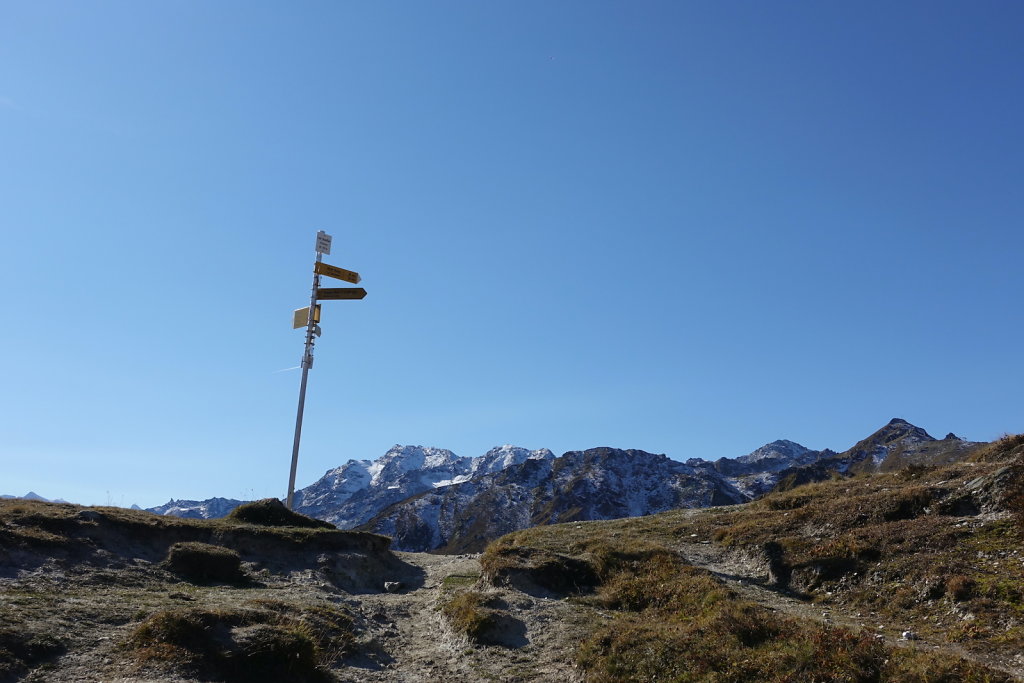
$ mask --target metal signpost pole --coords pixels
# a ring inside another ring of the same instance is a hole
[[[316,328],[315,320],[320,277],[315,266],[306,333],[305,349],[301,364],[302,371],[290,471],[286,505],[289,510],[293,509],[294,490],[300,441],[308,373],[313,361],[314,332]],[[323,253],[330,254],[331,237],[320,231],[317,236],[317,243],[316,262],[320,263]]]

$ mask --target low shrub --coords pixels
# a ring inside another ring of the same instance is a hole
[[[809,624],[779,616],[749,603],[726,602],[700,617],[630,614],[600,627],[578,648],[577,661],[592,683],[615,683],[631,681],[776,681],[794,683],[805,681],[851,681],[934,682],[1009,683],[1013,678],[969,660],[911,649],[889,647],[869,633],[857,633],[841,628]]]
[[[295,622],[300,625],[315,643],[320,664],[329,665],[339,657],[352,651],[355,642],[354,623],[351,616],[339,608],[327,606],[297,606],[277,600],[259,599],[248,602],[259,609],[268,610],[277,614],[282,621]]]
[[[480,643],[486,640],[487,632],[495,627],[497,623],[497,614],[486,606],[487,598],[482,594],[475,591],[468,591],[459,594],[441,605],[441,611],[454,631],[466,635],[473,643]]]
[[[441,584],[444,589],[449,590],[453,590],[461,588],[467,588],[477,583],[480,578],[480,574],[452,574],[444,577]]]
[[[21,675],[36,665],[62,653],[66,648],[62,640],[52,635],[11,627],[1,627],[0,632],[0,680],[12,680]]]
[[[1024,459],[1020,458],[1011,465],[1004,496],[1004,506],[1013,516],[1017,524],[1018,530],[1024,537]]]
[[[966,601],[972,597],[976,588],[976,583],[973,579],[961,574],[948,577],[945,581],[945,594],[950,597],[953,601],[958,602]]]
[[[599,589],[598,597],[602,605],[609,608],[637,612],[649,609],[665,609],[693,614],[702,612],[719,601],[733,597],[734,593],[706,571],[682,564],[676,559],[657,557],[643,563],[630,572],[623,572],[611,578]]]
[[[133,631],[124,646],[140,664],[178,670],[200,679],[260,683],[287,681],[298,683],[324,683],[333,679],[318,665],[322,659],[322,647],[306,622],[269,610],[212,611],[197,609],[158,612],[151,616]]]
[[[196,542],[182,542],[171,545],[164,563],[166,568],[185,579],[195,582],[226,582],[231,583],[240,581],[245,578],[240,566],[240,555],[231,549],[209,544]]]
[[[885,521],[895,521],[912,519],[924,513],[924,511],[934,500],[933,494],[929,489],[922,487],[914,487],[901,490],[883,498],[879,499],[881,517]]]
[[[511,585],[526,589],[534,587],[559,595],[565,595],[589,591],[600,583],[600,577],[590,561],[539,549],[504,544],[497,542],[490,545],[480,559],[481,567],[485,576],[493,585]]]
[[[240,505],[228,514],[227,518],[236,521],[265,526],[274,526],[336,529],[334,525],[328,522],[303,515],[290,510],[279,500],[275,498],[268,498]]]

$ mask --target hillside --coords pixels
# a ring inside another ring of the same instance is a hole
[[[584,641],[575,656],[591,680],[698,680],[717,671],[723,680],[885,680],[944,681],[1024,679],[1024,468],[1024,435],[1001,440],[976,452],[969,461],[945,466],[911,466],[895,473],[856,476],[803,486],[744,505],[703,510],[679,510],[643,518],[538,527],[510,534],[491,544],[481,561],[489,581],[553,594],[582,593],[583,601],[608,609],[611,616]]]
[[[1024,438],[1015,436],[977,450],[967,461],[852,476],[804,485],[742,505],[670,511],[638,518],[553,524],[514,532],[493,542],[481,556],[392,553],[384,536],[330,529],[268,501],[242,506],[223,520],[190,520],[112,508],[92,508],[19,500],[0,500],[0,680],[49,681],[428,681],[715,680],[988,681],[1024,680],[1024,550]]]

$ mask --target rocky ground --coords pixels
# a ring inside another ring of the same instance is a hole
[[[527,594],[513,589],[481,586],[478,555],[443,556],[418,553],[396,553],[406,570],[385,578],[402,584],[395,592],[352,594],[340,591],[312,571],[278,579],[265,574],[261,587],[195,586],[186,583],[166,584],[156,570],[141,566],[134,571],[68,570],[51,565],[0,580],[0,598],[5,609],[18,608],[26,617],[20,623],[30,630],[60,632],[70,638],[67,653],[30,672],[20,680],[42,683],[47,681],[133,683],[151,682],[186,683],[196,679],[138,666],[121,646],[146,613],[179,606],[233,607],[264,599],[336,605],[346,608],[355,618],[357,638],[353,652],[336,660],[329,669],[336,681],[426,682],[431,681],[565,681],[583,680],[573,664],[574,649],[592,625],[611,616],[579,601]],[[877,631],[879,637],[899,646],[949,651],[978,660],[1024,680],[1024,655],[1015,665],[975,654],[949,643],[905,638],[899,624],[878,623],[870,614],[851,613],[835,606],[814,604],[768,586],[763,565],[705,543],[681,543],[678,550],[689,563],[710,570],[750,600],[792,616]],[[439,610],[440,604],[460,590],[472,587],[496,598],[509,617],[493,645],[474,645],[465,636],[453,632]]]
[[[334,671],[339,680],[346,681],[554,681],[577,681],[577,674],[571,662],[574,648],[585,631],[590,620],[602,618],[598,612],[561,600],[486,586],[482,591],[497,602],[509,616],[494,637],[496,644],[487,646],[472,645],[464,635],[454,634],[439,611],[440,603],[462,588],[474,585],[481,573],[477,555],[442,556],[417,553],[396,553],[402,560],[423,570],[425,578],[420,588],[360,596],[349,601],[351,608],[358,613],[364,630],[359,649],[365,654],[348,660],[345,667]]]
[[[0,681],[135,682],[149,681],[180,682],[211,679],[172,662],[143,659],[127,645],[142,624],[155,615],[189,610],[220,614],[262,609],[267,605],[286,605],[299,612],[328,607],[350,615],[354,640],[336,653],[320,653],[327,678],[339,681],[576,681],[571,655],[591,620],[603,618],[599,612],[571,601],[483,585],[478,555],[445,556],[416,553],[386,553],[387,559],[370,564],[370,577],[353,585],[339,565],[352,558],[330,561],[322,553],[317,563],[299,562],[293,566],[282,553],[271,560],[242,562],[243,582],[196,582],[181,579],[153,556],[144,559],[144,549],[124,543],[122,555],[92,548],[84,558],[63,548],[51,559],[37,551],[20,550],[0,544],[0,619],[4,626],[0,648]],[[453,632],[440,610],[441,604],[467,589],[482,593],[506,615],[489,635],[489,645],[472,644],[466,635]],[[20,670],[5,661],[18,637],[25,633],[36,642],[58,644]],[[6,528],[24,530],[30,528],[13,522]],[[72,518],[80,523],[81,511]]]

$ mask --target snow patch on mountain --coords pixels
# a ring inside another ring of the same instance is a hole
[[[361,528],[392,536],[395,550],[477,550],[498,535],[540,524],[645,515],[681,507],[701,507],[742,502],[746,496],[707,467],[708,477],[693,467],[666,457],[635,450],[598,448],[569,452],[557,459],[541,453],[494,473],[482,474],[462,483],[443,487],[388,507]]]
[[[396,445],[375,461],[351,461],[340,468],[328,471],[321,479],[295,493],[295,508],[298,512],[329,521],[342,528],[352,528],[366,522],[391,504],[431,490],[465,483],[479,474],[494,472],[525,461],[549,459],[555,457],[548,449],[532,450],[510,445],[497,447],[476,458],[460,457],[449,450],[422,446]]]
[[[146,508],[147,511],[162,515],[168,515],[185,518],[200,519],[220,518],[225,516],[245,501],[215,497],[204,501],[188,500],[171,500],[166,504],[152,508]]]

